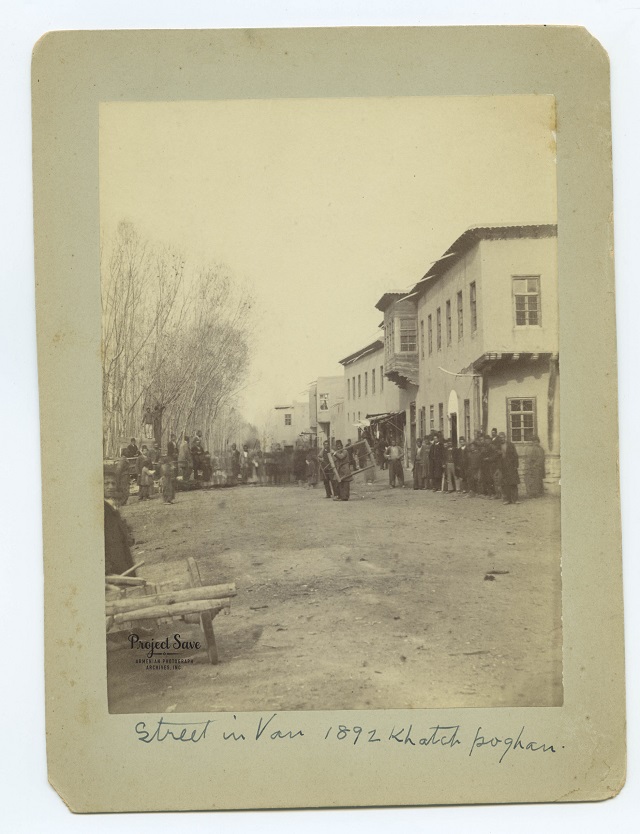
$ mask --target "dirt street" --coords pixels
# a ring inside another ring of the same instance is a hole
[[[147,561],[139,574],[154,582],[188,582],[185,559],[194,555],[205,584],[236,582],[237,592],[228,615],[221,613],[213,620],[221,663],[211,666],[204,651],[186,652],[192,663],[170,671],[154,670],[132,659],[135,653],[123,639],[109,640],[108,671],[110,712],[161,712],[469,707],[554,705],[562,704],[560,534],[560,499],[548,497],[506,507],[499,500],[391,488],[379,477],[375,485],[354,484],[350,502],[326,501],[323,488],[248,486],[178,494],[175,505],[133,500],[121,511],[135,534],[134,559]],[[199,640],[200,628],[180,621],[158,627],[154,640],[179,632],[183,639]]]

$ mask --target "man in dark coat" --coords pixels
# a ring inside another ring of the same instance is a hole
[[[350,456],[348,450],[344,449],[341,440],[336,440],[336,448],[333,454],[335,461],[340,481],[334,481],[334,487],[337,491],[339,500],[348,501],[350,496],[350,483],[352,478],[350,460]]]
[[[130,443],[124,450],[124,455],[128,458],[133,458],[139,456],[139,450],[135,438],[131,438]]]
[[[507,441],[505,434],[501,433],[499,436],[501,453],[501,481],[504,504],[510,504],[519,503],[518,498],[518,485],[520,481],[518,473],[519,460],[517,452],[513,443]]]
[[[334,497],[334,491],[333,470],[331,464],[329,455],[330,451],[330,446],[329,441],[324,440],[323,447],[318,457],[319,470],[322,476],[327,499]]]
[[[105,566],[105,575],[119,575],[130,569],[134,564],[130,548],[130,534],[118,511],[105,500],[104,507]]]
[[[481,462],[481,451],[479,443],[474,440],[465,448],[466,456],[466,476],[468,488],[470,496],[475,496],[480,490],[481,486],[480,482],[481,480],[480,468]]]
[[[438,434],[431,446],[429,452],[429,465],[432,491],[440,491],[442,486],[442,479],[444,460],[444,447],[442,441],[441,435]]]

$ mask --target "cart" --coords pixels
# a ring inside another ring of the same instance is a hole
[[[155,627],[178,620],[190,623],[198,622],[203,633],[203,644],[211,664],[217,664],[219,660],[213,625],[214,617],[222,611],[229,612],[232,598],[237,594],[235,583],[220,584],[206,586],[202,584],[199,568],[194,558],[190,556],[185,562],[190,583],[188,587],[175,587],[175,583],[154,584],[141,577],[129,575],[145,563],[139,563],[122,575],[105,577],[106,597],[106,635],[129,632],[136,626]]]

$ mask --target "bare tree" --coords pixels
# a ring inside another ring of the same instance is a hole
[[[155,408],[167,430],[177,435],[201,429],[210,444],[223,406],[232,404],[244,381],[249,366],[249,347],[248,340],[251,300],[247,292],[242,290],[223,266],[215,265],[202,269],[192,268],[181,255],[143,240],[131,224],[121,223],[113,240],[102,244],[103,315],[103,401],[105,454],[113,455],[124,438],[139,434],[144,408]]]

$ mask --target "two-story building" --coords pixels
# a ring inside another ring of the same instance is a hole
[[[415,303],[417,315],[417,400],[419,435],[441,430],[446,437],[473,437],[476,431],[504,431],[523,457],[536,435],[547,453],[547,470],[559,478],[559,401],[557,227],[551,224],[491,227],[475,227],[463,232],[402,301]],[[405,376],[412,379],[413,368]]]
[[[343,428],[343,422],[339,406],[344,400],[344,381],[342,376],[327,376],[318,378],[315,382],[311,383],[309,390],[309,423],[310,431],[314,436],[314,444],[321,446],[326,439],[332,442],[340,438]]]
[[[345,400],[344,404],[345,420],[344,439],[355,441],[361,438],[364,428],[372,427],[375,437],[381,432],[385,437],[393,434],[401,445],[404,445],[404,437],[407,417],[405,413],[409,395],[385,376],[385,344],[382,337],[339,361],[344,367]]]
[[[268,444],[278,443],[285,449],[293,449],[297,442],[303,441],[308,442],[310,437],[309,418],[309,405],[307,401],[294,401],[289,404],[275,406],[269,430]]]

